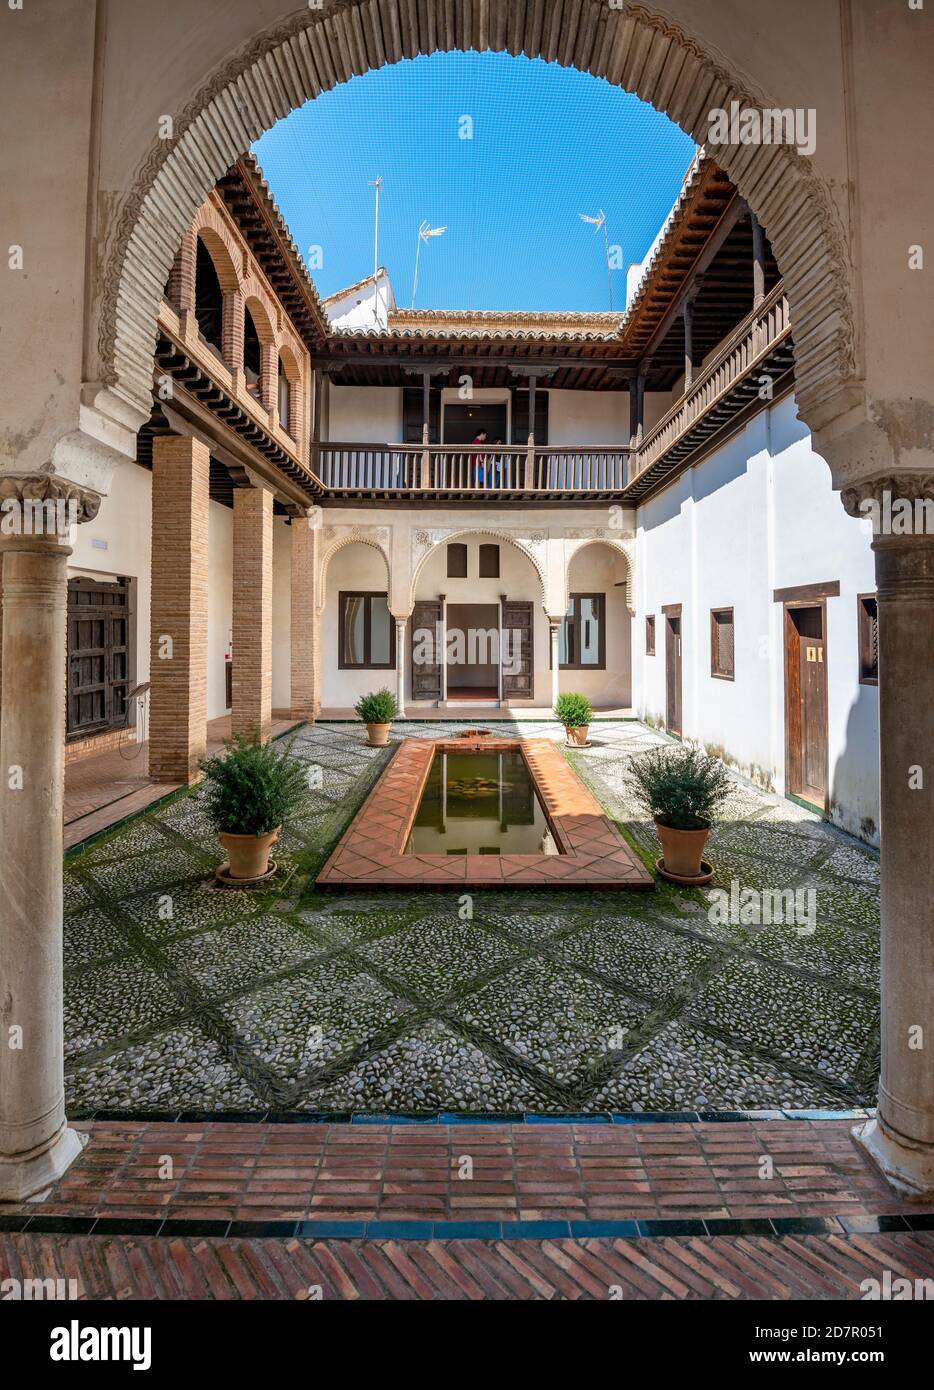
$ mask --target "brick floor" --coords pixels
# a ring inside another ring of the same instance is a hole
[[[689,1300],[860,1299],[860,1282],[890,1270],[907,1279],[930,1278],[934,1267],[934,1233],[766,1237],[486,1241],[332,1241],[305,1239],[98,1237],[0,1234],[0,1279],[74,1279],[76,1296],[88,1300],[299,1300],[312,1298],[334,1300]]]
[[[857,1224],[873,1216],[919,1215],[919,1206],[899,1201],[852,1141],[852,1121],[816,1120],[610,1124],[340,1124],[139,1122],[93,1121],[76,1126],[90,1134],[86,1152],[42,1201],[0,1208],[5,1215],[252,1221],[268,1220],[419,1221],[532,1221],[835,1218]]]
[[[549,739],[476,739],[404,740],[316,879],[319,885],[330,887],[362,887],[381,886],[415,888],[428,885],[447,887],[596,887],[653,891],[655,882],[592,795]],[[560,849],[559,854],[405,854],[405,848],[434,757],[441,751],[456,754],[522,752]]]

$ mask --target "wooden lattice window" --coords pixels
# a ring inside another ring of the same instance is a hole
[[[711,675],[716,678],[733,680],[735,675],[734,628],[734,612],[733,608],[711,610]]]
[[[654,656],[656,653],[656,625],[655,614],[647,615],[645,621],[645,649],[646,655]]]
[[[878,641],[878,614],[877,599],[874,594],[862,594],[858,598],[859,683],[878,685],[879,648]]]

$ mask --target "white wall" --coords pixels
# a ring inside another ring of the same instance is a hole
[[[388,387],[338,386],[331,382],[329,394],[329,414],[328,437],[334,441],[369,443],[399,442],[401,438],[402,420],[402,388]]]
[[[566,390],[548,390],[549,416],[548,445],[561,446],[588,445],[614,447],[625,447],[629,441],[629,399],[627,391],[593,392]]]
[[[625,708],[631,705],[631,618],[627,608],[625,583],[628,569],[625,559],[608,546],[593,543],[577,551],[571,560],[568,576],[568,593],[603,593],[605,597],[605,670],[569,670],[560,672],[560,689],[582,693],[598,708]]]
[[[339,592],[344,591],[388,592],[388,578],[386,564],[377,550],[370,545],[354,543],[343,547],[330,560],[326,577],[326,602],[320,625],[322,652],[320,664],[321,706],[340,709],[352,707],[360,695],[385,687],[395,692],[396,686],[395,670],[339,670]]]
[[[389,279],[383,271],[376,281],[371,280],[359,288],[328,303],[326,307],[329,321],[334,327],[344,329],[386,329],[389,311],[396,308]]]
[[[207,684],[207,718],[211,720],[227,714],[225,659],[231,652],[232,602],[233,510],[213,500],[209,505],[208,657]]]
[[[876,841],[878,821],[878,705],[876,688],[857,684],[857,593],[874,591],[873,561],[867,531],[844,513],[824,461],[812,451],[808,433],[797,417],[792,396],[758,417],[701,464],[680,476],[669,489],[639,509],[637,528],[637,614],[633,630],[635,707],[643,716],[665,722],[665,627],[662,605],[681,603],[683,730],[763,784],[784,791],[784,660],[781,604],[773,602],[774,589],[828,581],[840,582],[840,597],[828,599],[827,669],[829,714],[829,764],[831,817],[849,831]],[[710,675],[710,609],[733,606],[735,629],[735,680],[725,681]],[[656,614],[656,656],[645,656],[645,614]]]

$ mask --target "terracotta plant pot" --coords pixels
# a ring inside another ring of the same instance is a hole
[[[367,723],[368,741],[369,746],[384,746],[388,744],[390,728],[392,724],[388,723]]]
[[[268,871],[270,852],[280,833],[281,826],[263,835],[237,834],[223,832],[219,834],[219,840],[228,857],[229,875],[231,879],[244,880],[259,878]]]
[[[581,725],[583,726],[571,727],[565,726],[566,737],[568,745],[579,746],[585,746],[588,740],[589,729],[589,725]]]
[[[671,874],[687,878],[700,876],[703,851],[710,833],[710,829],[692,830],[677,829],[663,825],[655,821],[656,831],[663,850],[664,867]]]

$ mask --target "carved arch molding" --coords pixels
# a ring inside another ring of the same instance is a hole
[[[148,413],[157,308],[176,247],[212,185],[263,132],[296,107],[360,73],[421,54],[458,49],[506,51],[574,67],[622,87],[669,116],[698,143],[704,143],[709,110],[737,101],[743,106],[782,106],[781,93],[764,94],[733,70],[720,53],[638,3],[617,10],[603,0],[322,0],[321,9],[305,9],[253,39],[223,65],[176,116],[174,142],[155,140],[116,221],[103,260],[98,341],[103,379],[133,404]],[[855,336],[845,237],[828,189],[807,158],[788,145],[719,146],[716,156],[765,226],[784,277],[795,327],[797,400],[803,418],[815,429],[835,413],[834,399],[856,384]]]

